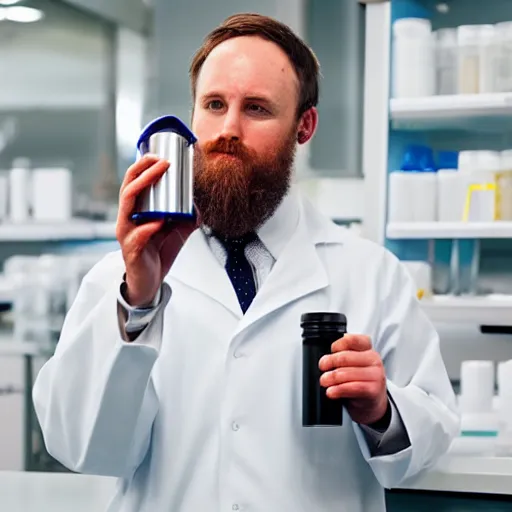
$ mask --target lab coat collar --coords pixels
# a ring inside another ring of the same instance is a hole
[[[300,204],[298,196],[298,190],[292,186],[272,216],[257,230],[257,234],[260,240],[276,261],[277,261],[287,243],[295,231],[299,222],[300,208]]]
[[[244,316],[241,311],[236,294],[225,270],[210,249],[206,234],[199,228],[189,238],[172,266],[169,276],[208,296],[223,306],[240,320],[237,331],[241,331],[268,314],[306,295],[327,287],[329,282],[324,266],[317,252],[317,246],[326,243],[342,244],[345,238],[342,230],[317,212],[308,201],[303,198],[294,186],[274,214],[257,233],[276,260],[271,272],[259,290],[253,302]]]

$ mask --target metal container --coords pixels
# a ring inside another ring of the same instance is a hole
[[[140,223],[163,219],[168,220],[176,220],[194,218],[193,187],[194,144],[197,140],[195,136],[182,121],[173,116],[165,116],[155,120],[147,125],[140,137],[137,145],[140,156],[150,153],[167,160],[170,164],[169,168],[159,181],[145,190],[138,199],[136,211],[132,216],[133,220]]]

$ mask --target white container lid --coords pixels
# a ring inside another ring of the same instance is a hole
[[[452,45],[456,45],[458,36],[456,28],[445,28],[443,29],[439,29],[434,32],[437,42],[441,44]]]
[[[396,20],[393,24],[393,32],[395,36],[402,37],[415,37],[413,38],[430,36],[432,32],[432,26],[430,20],[419,18],[403,18]]]
[[[457,28],[458,41],[459,45],[477,45],[480,41],[481,25],[462,25]]]
[[[512,21],[507,21],[505,22],[501,22],[496,24],[495,27],[497,34],[501,37],[507,39],[512,39]]]
[[[494,25],[481,25],[479,29],[479,38],[481,43],[486,44],[494,42],[496,38],[497,34],[497,32]]]
[[[460,171],[465,172],[470,172],[478,168],[478,151],[471,151],[468,150],[464,151],[460,151],[459,154],[458,167]]]
[[[501,168],[501,156],[500,152],[494,151],[478,151],[477,162],[478,160],[478,171],[499,171]]]

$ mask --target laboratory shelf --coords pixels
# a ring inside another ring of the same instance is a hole
[[[492,93],[490,94],[478,94],[435,96],[419,98],[396,98],[390,100],[390,117],[395,127],[399,129],[422,130],[432,128],[474,128],[485,129],[484,119],[491,119],[498,123],[498,128],[503,129],[503,124],[499,124],[501,120],[512,124],[512,93]],[[478,123],[477,127],[470,123]]]
[[[94,238],[99,240],[102,239],[108,240],[115,239],[116,223],[114,222],[94,222]]]
[[[425,312],[433,323],[468,323],[481,325],[504,326],[512,326],[512,295],[497,295],[477,296],[435,296],[431,298],[424,298],[420,302]]]
[[[388,223],[386,230],[386,235],[388,239],[487,239],[512,238],[512,222],[506,221],[497,221],[493,222],[406,222]]]
[[[69,240],[84,241],[100,239],[110,239],[115,238],[115,224],[107,222],[95,222],[87,220],[75,219],[69,222],[53,223],[32,222],[22,223],[0,223],[0,241],[5,242],[28,242],[65,241]]]
[[[481,457],[452,455],[448,454],[440,460],[435,467],[418,478],[400,487],[404,489],[426,490],[431,491],[488,494],[507,495],[512,495],[512,458],[506,457]]]

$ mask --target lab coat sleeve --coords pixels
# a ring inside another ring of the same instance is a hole
[[[84,278],[75,301],[67,314],[56,351],[39,372],[33,390],[34,405],[48,452],[65,466],[75,472],[121,477],[130,477],[143,459],[149,446],[153,422],[158,410],[158,402],[151,375],[161,345],[164,306],[135,342],[127,343],[121,338],[118,313],[118,294],[124,269],[121,253],[111,253],[99,262]]]
[[[377,269],[378,316],[374,346],[381,355],[386,370],[388,391],[400,415],[411,445],[397,453],[372,456],[363,432],[359,427],[354,428],[363,454],[382,486],[386,488],[396,487],[434,465],[447,451],[452,441],[459,432],[460,419],[457,411],[455,395],[441,355],[439,338],[435,329],[423,311],[417,298],[412,280],[404,266],[391,253],[384,251]]]
[[[393,454],[403,450],[410,446],[410,441],[405,427],[398,411],[391,397],[389,397],[391,414],[391,418],[388,428],[382,431],[378,431],[366,425],[359,425],[364,433],[372,457]]]

